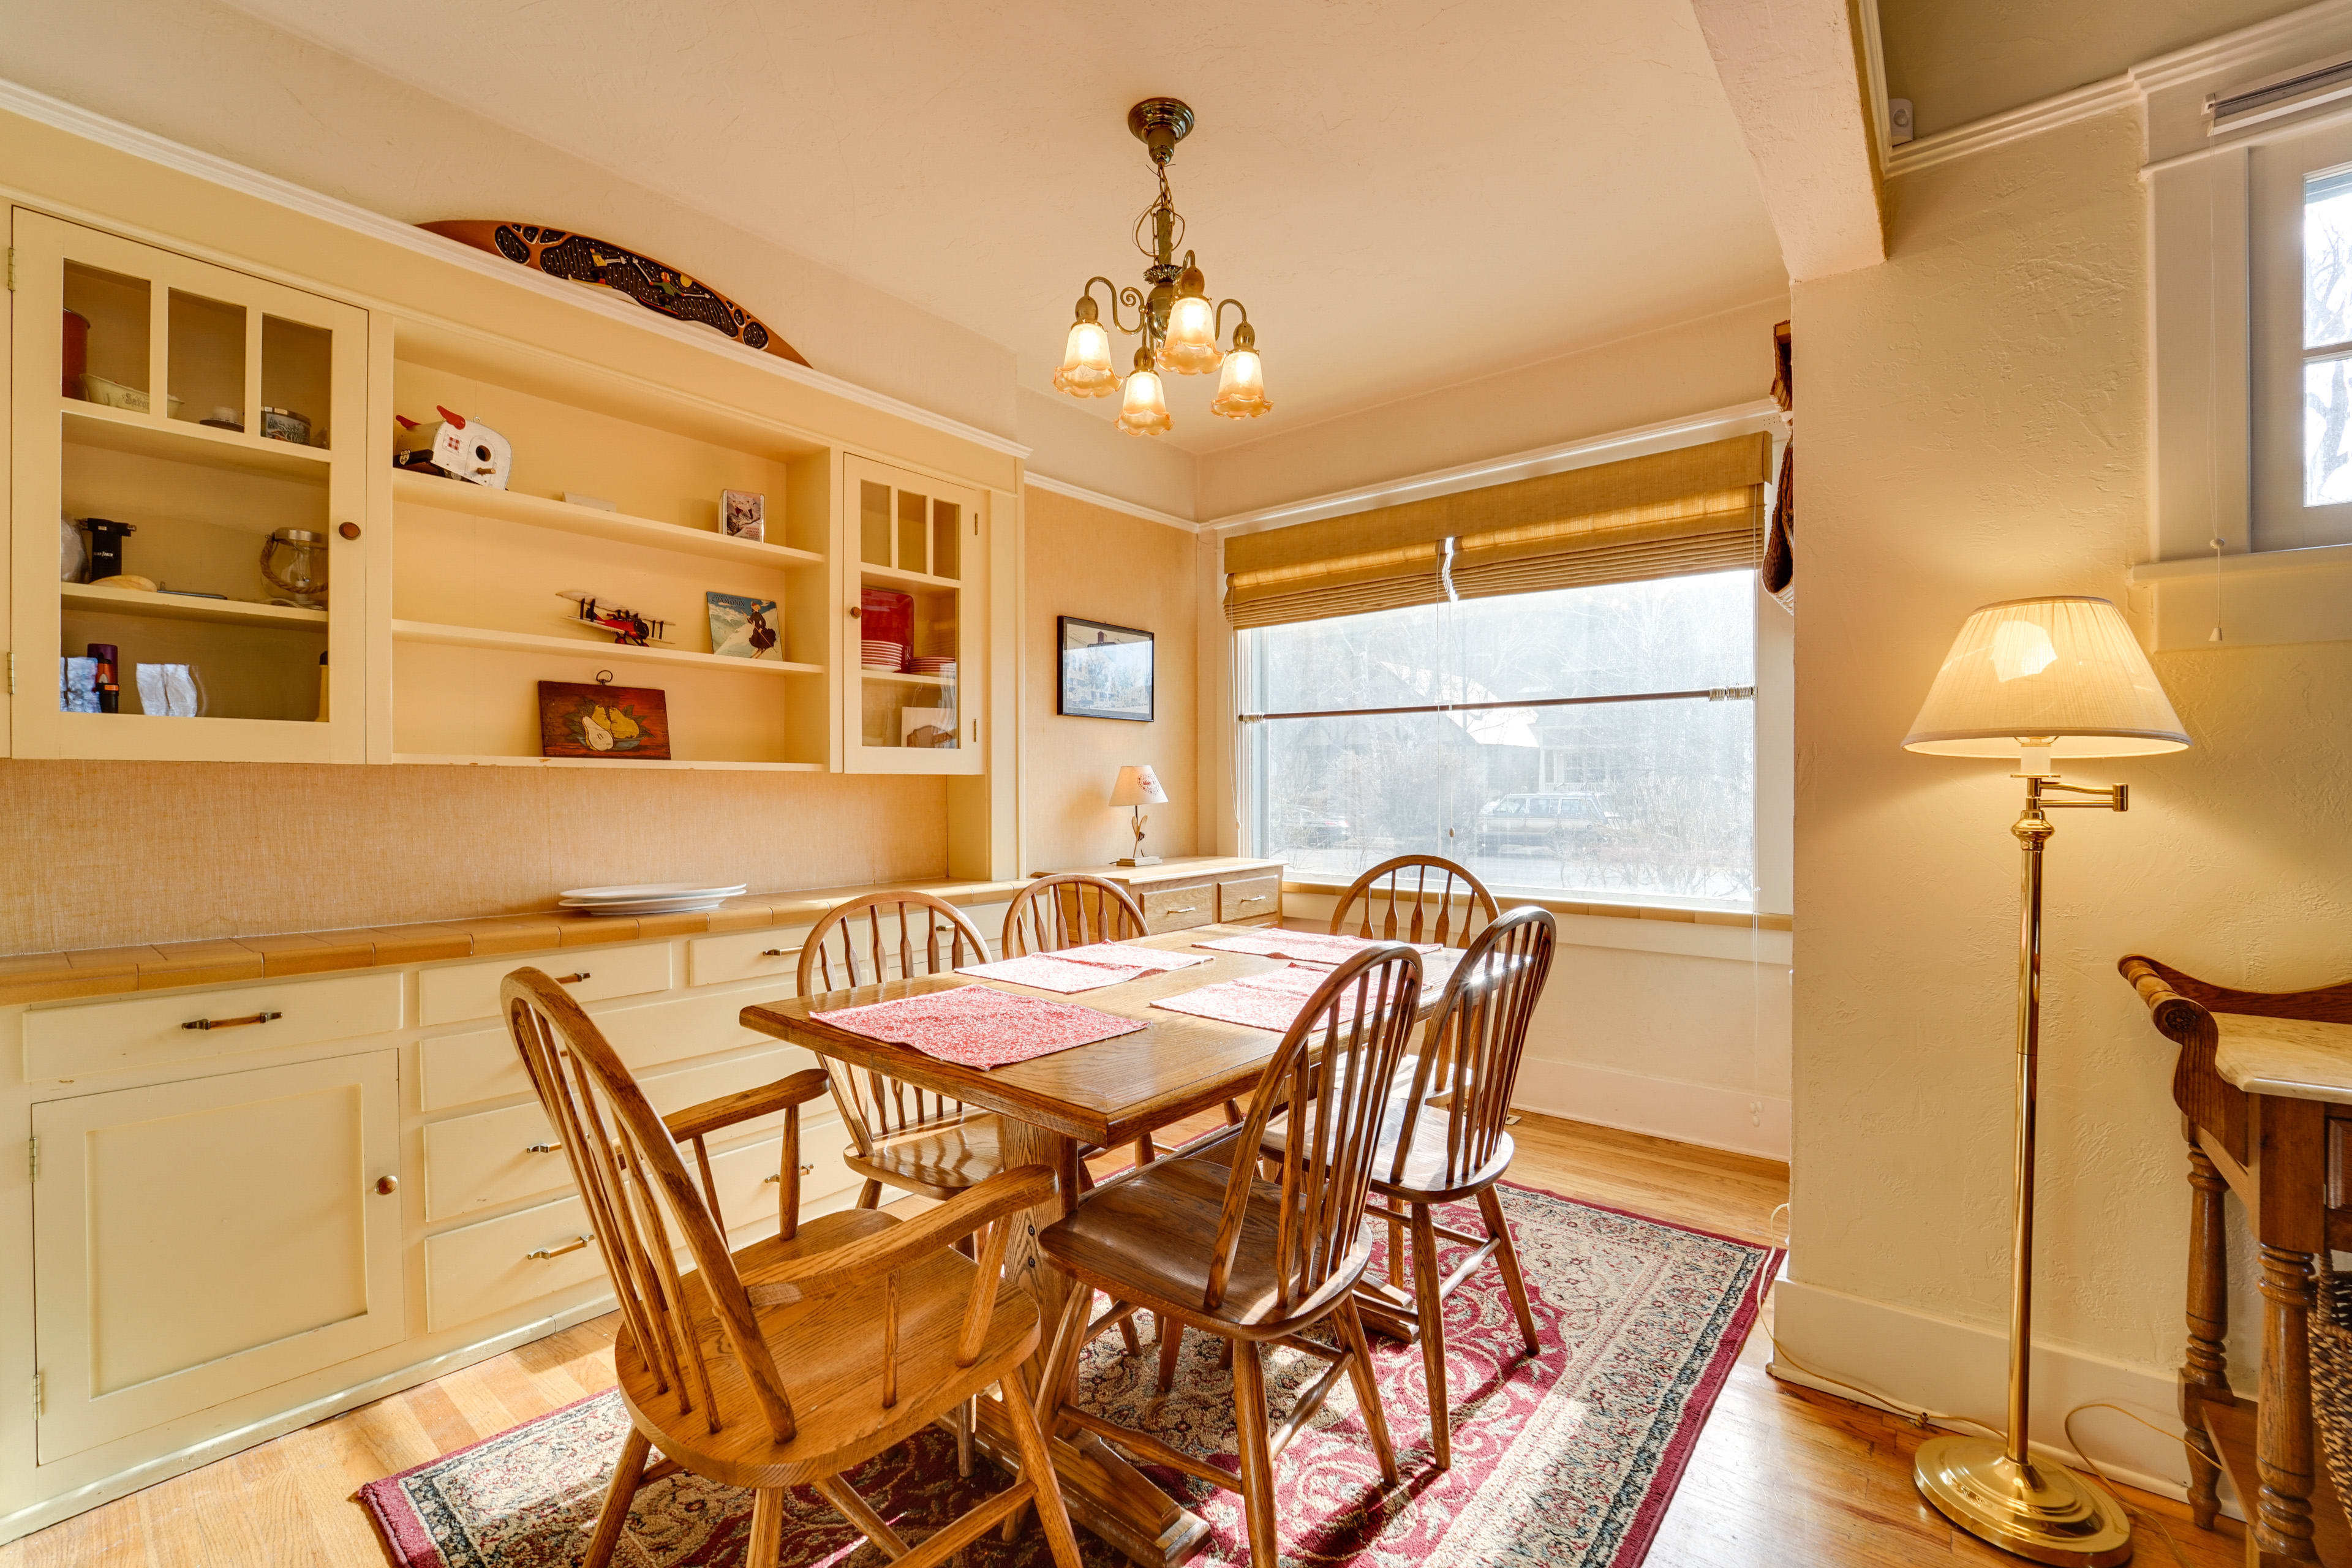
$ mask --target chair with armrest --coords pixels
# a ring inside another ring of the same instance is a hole
[[[777,1568],[787,1487],[810,1485],[901,1568],[934,1568],[1018,1509],[1036,1506],[1057,1568],[1080,1568],[1077,1549],[1021,1369],[1040,1341],[1035,1299],[1003,1280],[1000,1265],[1012,1229],[1054,1186],[1042,1166],[1003,1173],[906,1224],[868,1208],[840,1211],[734,1251],[664,1122],[591,1019],[547,974],[528,966],[507,975],[500,991],[509,1031],[569,1163],[621,1310],[614,1370],[632,1424],[583,1563],[607,1568],[644,1481],[684,1470],[755,1491],[746,1568]],[[1022,1459],[1016,1480],[912,1548],[845,1481],[844,1474],[962,1407],[994,1384]],[[981,1232],[975,1261],[950,1244]]]

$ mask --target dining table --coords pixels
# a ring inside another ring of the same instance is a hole
[[[1207,925],[1130,941],[1125,944],[1197,953],[1209,963],[1140,976],[1076,994],[1055,993],[953,973],[899,979],[745,1006],[740,1017],[746,1027],[961,1101],[968,1110],[995,1113],[1003,1169],[1039,1164],[1055,1173],[1055,1193],[1016,1226],[1005,1251],[1005,1279],[1034,1292],[1044,1325],[1057,1323],[1076,1284],[1040,1254],[1035,1237],[1076,1206],[1080,1151],[1131,1144],[1139,1136],[1252,1095],[1282,1037],[1280,1033],[1159,1008],[1154,1004],[1205,986],[1286,967],[1285,958],[1202,947],[1220,938],[1279,936],[1266,926]],[[992,984],[1012,994],[1066,1002],[1141,1023],[1136,1031],[991,1069],[966,1067],[829,1024],[822,1014],[970,984]],[[1210,1528],[1091,1433],[1046,1434],[1071,1517],[1143,1568],[1171,1568],[1208,1545]],[[977,1434],[982,1447],[1002,1461],[1018,1462],[1013,1436],[991,1399],[982,1398]],[[1417,1016],[1425,1020],[1436,1008],[1447,953],[1437,955],[1421,992]],[[1050,1347],[1043,1342],[1028,1366],[1032,1388],[1038,1387]]]

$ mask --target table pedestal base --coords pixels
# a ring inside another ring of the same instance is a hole
[[[1091,1433],[1052,1438],[1049,1444],[1066,1507],[1074,1523],[1093,1533],[1142,1568],[1172,1568],[1200,1554],[1210,1542],[1208,1521],[1182,1508]],[[975,1436],[982,1451],[1009,1468],[1018,1468],[1018,1452],[997,1400],[984,1397],[978,1402],[980,1413]]]

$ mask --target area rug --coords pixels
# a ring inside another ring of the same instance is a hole
[[[1343,1381],[1276,1465],[1283,1563],[1305,1568],[1459,1568],[1511,1563],[1560,1568],[1633,1568],[1642,1562],[1779,1261],[1778,1251],[1507,1184],[1499,1189],[1525,1270],[1542,1349],[1528,1359],[1498,1271],[1484,1268],[1447,1301],[1448,1378],[1454,1421],[1451,1470],[1432,1467],[1421,1350],[1373,1336],[1376,1372],[1403,1480],[1384,1491],[1349,1385]],[[396,1568],[564,1568],[579,1563],[629,1420],[616,1394],[607,1392],[361,1489]],[[1081,1374],[1088,1406],[1237,1471],[1229,1373],[1220,1369],[1215,1341],[1188,1333],[1173,1393],[1157,1395],[1155,1354],[1128,1355],[1115,1334],[1090,1346]],[[751,1494],[682,1474],[641,1489],[614,1562],[618,1568],[735,1568],[746,1556]],[[850,1482],[913,1543],[1006,1481],[982,1460],[971,1481],[956,1478],[951,1438],[933,1427],[849,1475]],[[879,1568],[884,1559],[812,1490],[791,1494],[782,1563]],[[1239,1497],[1160,1468],[1145,1470],[1213,1526],[1201,1568],[1243,1568],[1249,1559]],[[1034,1523],[1009,1548],[992,1531],[964,1552],[964,1568],[1049,1568],[1051,1557]],[[1266,1352],[1269,1403],[1278,1414],[1323,1365],[1298,1352]],[[1120,1568],[1126,1559],[1079,1530],[1087,1568]],[[1440,1210],[1440,1224],[1476,1234],[1475,1205]]]

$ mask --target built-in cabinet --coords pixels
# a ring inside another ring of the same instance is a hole
[[[4,755],[982,774],[982,704],[990,490],[576,352],[572,345],[341,300],[18,206],[14,211],[11,719]],[[541,684],[657,689],[668,755],[651,755],[652,721],[632,698],[616,743],[577,756],[545,756]],[[394,457],[449,414],[511,458],[499,486],[394,466]],[[116,711],[81,712],[65,664],[99,646],[116,649]],[[644,642],[621,641],[583,616],[583,599],[648,623]],[[724,491],[763,498],[758,531],[731,531],[721,513]],[[94,540],[121,552],[118,584],[70,570]],[[740,637],[713,621],[715,602],[757,623]],[[869,641],[898,648],[897,668],[866,657]]]

